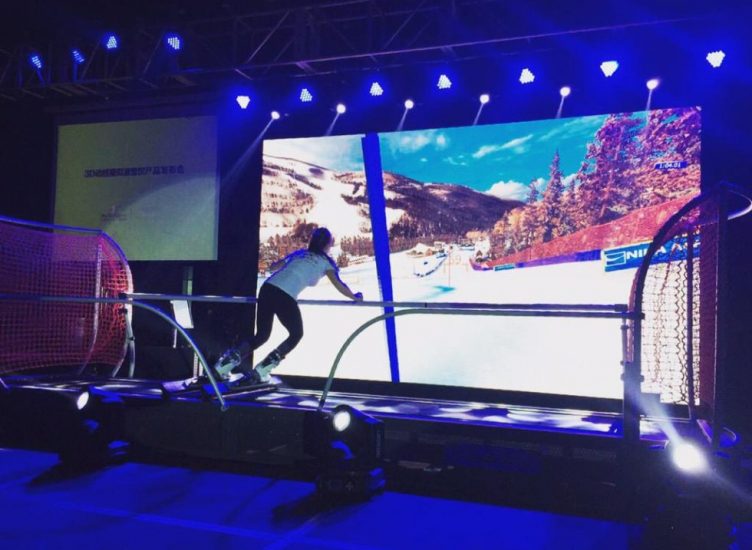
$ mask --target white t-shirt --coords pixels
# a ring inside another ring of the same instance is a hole
[[[296,299],[304,288],[316,285],[328,270],[337,271],[336,267],[326,256],[304,250],[299,250],[289,255],[284,266],[273,274],[266,282],[282,290]]]

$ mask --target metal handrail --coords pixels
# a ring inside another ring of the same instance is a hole
[[[37,302],[87,303],[96,303],[117,304],[134,305],[152,312],[165,320],[175,328],[183,337],[196,354],[216,395],[222,411],[227,410],[228,406],[218,386],[207,361],[195,342],[180,324],[157,307],[128,298],[103,298],[68,296],[46,296],[15,294],[0,294],[0,301]]]
[[[330,306],[372,307],[416,308],[438,310],[459,309],[517,311],[527,310],[532,311],[563,311],[624,312],[628,310],[628,304],[535,304],[513,303],[502,304],[490,303],[458,302],[426,302],[410,301],[406,302],[390,301],[364,301],[356,302],[349,300],[321,300],[301,299],[296,302],[301,305]],[[125,297],[141,300],[162,300],[167,301],[180,300],[192,302],[235,303],[250,304],[257,304],[257,298],[248,296],[187,295],[150,293],[128,293]]]
[[[498,311],[483,309],[421,309],[413,308],[385,313],[373,318],[359,326],[347,339],[337,354],[333,363],[319,402],[318,410],[323,410],[329,392],[339,363],[346,350],[355,339],[359,335],[370,326],[380,321],[395,317],[412,314],[464,315],[473,315],[531,317],[552,317],[621,319],[623,328],[626,320],[632,316],[631,312],[625,311],[618,312],[598,311],[540,311],[510,310]],[[623,346],[623,353],[626,353],[626,346]],[[625,333],[622,327],[623,339]],[[626,355],[622,358],[626,362]]]

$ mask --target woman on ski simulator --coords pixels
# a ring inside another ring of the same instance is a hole
[[[329,255],[333,242],[331,231],[323,227],[318,227],[312,234],[307,249],[300,249],[273,263],[270,268],[274,273],[262,284],[257,301],[256,332],[254,338],[224,352],[214,367],[215,374],[221,379],[230,381],[232,371],[242,363],[255,349],[266,343],[270,336],[275,314],[289,334],[287,338],[252,369],[240,370],[241,378],[235,381],[235,385],[250,385],[270,382],[270,371],[275,368],[300,341],[303,335],[303,324],[297,298],[301,291],[307,287],[315,286],[325,274],[338,291],[345,296],[355,301],[363,301],[362,293],[353,293],[350,289],[339,277],[339,269]]]

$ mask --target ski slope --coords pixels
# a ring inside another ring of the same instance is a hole
[[[417,315],[396,318],[398,348],[401,380],[407,382],[615,398],[621,397],[621,332],[619,319],[595,319]],[[628,270],[606,273],[600,261],[572,263],[498,271],[473,271],[469,264],[470,251],[454,250],[438,271],[423,277],[414,276],[415,263],[424,261],[399,252],[390,256],[395,301],[517,303],[604,304],[626,303],[634,271]],[[326,376],[342,343],[360,324],[381,313],[381,309],[358,307],[307,306],[302,307],[305,335],[301,343],[278,368],[278,374]],[[377,324],[366,330],[347,351],[339,367],[338,377],[355,379],[390,380],[384,324]],[[366,300],[380,300],[375,261],[342,270],[342,277],[353,290],[363,292]],[[300,299],[343,299],[325,278],[316,287],[305,290]],[[271,339],[256,355],[259,359],[286,337],[286,331],[276,323]]]

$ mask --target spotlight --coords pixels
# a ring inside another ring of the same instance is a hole
[[[181,50],[182,42],[179,36],[174,34],[166,36],[166,42],[173,50],[177,51]]]
[[[344,104],[340,103],[336,105],[336,112],[339,114],[344,114],[346,111],[346,107]]]
[[[523,68],[520,74],[519,79],[520,84],[528,84],[534,82],[535,76],[529,68]]]
[[[722,50],[717,50],[719,51],[714,51],[707,54],[706,59],[713,68],[717,68],[721,66],[726,55]]]
[[[89,402],[90,398],[90,394],[87,390],[78,396],[76,400],[76,407],[79,411],[84,409]]]
[[[611,61],[605,61],[600,64],[600,68],[603,73],[605,77],[611,77],[616,71],[619,67],[619,63],[613,60]]]
[[[33,67],[34,67],[38,70],[41,70],[43,66],[42,59],[40,55],[38,54],[33,54],[29,56],[29,61]]]
[[[378,82],[374,81],[371,86],[369,91],[370,95],[375,97],[377,96],[381,96],[384,92],[383,88],[382,87]]]
[[[655,78],[652,78],[646,82],[646,86],[648,90],[652,91],[658,87],[660,83],[659,79]]]
[[[490,97],[489,94],[481,94],[479,98],[479,100],[481,104],[485,104],[489,102],[490,101]]]
[[[104,42],[105,47],[109,50],[113,50],[118,48],[119,42],[117,36],[113,34],[105,35]]]
[[[380,464],[383,457],[384,441],[384,426],[382,422],[348,405],[339,405],[330,413],[318,410],[307,412],[304,417],[303,438],[303,445],[305,452],[319,459],[319,464],[322,469],[316,480],[316,488],[319,493],[331,496],[349,498],[367,498],[383,490],[385,483],[385,476]]]
[[[341,410],[333,415],[332,420],[332,424],[336,432],[342,432],[350,426],[352,417],[348,410]]]
[[[241,109],[246,109],[248,106],[251,100],[249,96],[245,95],[238,95],[236,98],[236,102],[237,102]]]
[[[72,49],[71,54],[73,59],[77,64],[81,64],[85,62],[85,58],[81,52],[77,49]]]
[[[569,86],[565,86],[560,89],[560,94],[562,98],[564,98],[568,97],[571,93],[571,89]]]
[[[441,90],[446,89],[448,89],[452,87],[452,83],[451,81],[446,74],[441,74],[437,82],[437,88]]]
[[[708,466],[707,461],[703,453],[695,445],[684,442],[679,442],[672,451],[671,457],[676,467],[681,470],[688,473],[699,473],[705,471]]]
[[[278,120],[280,117],[280,113],[277,111],[272,111],[271,114],[271,118],[274,120]]]
[[[0,416],[3,421],[3,437],[21,447],[43,448],[57,453],[61,463],[78,464],[104,463],[111,455],[109,446],[117,434],[117,424],[120,413],[116,412],[121,403],[112,400],[108,397],[96,399],[96,390],[79,389],[75,391],[62,390],[55,387],[16,387],[0,394]]]
[[[384,423],[348,405],[338,405],[331,413],[320,411],[308,413],[305,418],[304,435],[304,447],[307,453],[329,461],[337,462],[344,460],[362,465],[373,465],[381,459],[383,454],[384,432]]]
[[[404,103],[404,105],[405,109],[409,110],[413,108],[414,107],[414,103],[413,100],[409,99],[407,99]]]
[[[313,96],[310,91],[306,88],[302,88],[299,98],[301,102],[306,103],[310,102],[313,100]]]

